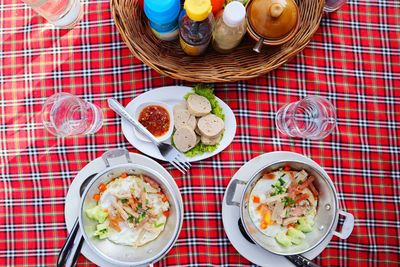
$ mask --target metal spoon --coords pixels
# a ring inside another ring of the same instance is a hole
[[[78,217],[75,222],[69,235],[68,236],[66,241],[59,254],[57,262],[57,267],[61,267],[65,265],[68,256],[73,245],[79,228],[78,219]],[[83,182],[80,187],[79,193],[81,198],[85,190],[90,181],[98,174],[96,173],[87,177]],[[83,243],[81,239],[80,241],[80,247],[82,246],[81,243]]]

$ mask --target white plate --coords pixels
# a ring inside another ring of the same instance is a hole
[[[240,231],[238,225],[238,221],[240,217],[239,207],[235,206],[228,206],[226,203],[226,191],[223,199],[222,212],[222,216],[224,228],[229,240],[237,251],[248,260],[258,265],[276,267],[293,266],[293,264],[283,256],[281,256],[271,253],[256,245],[247,241]],[[239,169],[232,178],[230,182],[237,179],[247,182],[252,176],[255,170],[259,170],[266,165],[280,160],[299,161],[305,162],[324,173],[324,170],[319,165],[310,159],[299,154],[290,152],[272,152],[264,154],[253,159],[248,162]],[[319,255],[326,247],[329,243],[333,235],[334,234],[329,234],[318,246],[302,255],[309,259],[313,259]],[[238,202],[246,186],[243,185],[238,185],[234,199]]]
[[[178,86],[169,86],[167,87],[163,87],[151,90],[136,97],[126,106],[126,110],[133,116],[134,116],[136,108],[143,103],[158,101],[166,103],[172,107],[177,104],[183,101],[186,94],[192,91],[192,87]],[[192,162],[202,160],[213,156],[223,151],[232,142],[236,132],[236,119],[231,109],[227,104],[217,97],[218,102],[223,110],[225,117],[225,131],[222,139],[216,150],[212,152],[208,152],[192,157],[187,157],[188,161]],[[143,141],[136,137],[133,127],[126,119],[122,119],[122,130],[124,135],[130,144],[143,153],[154,158],[165,161],[164,157],[160,153],[158,149],[151,143]]]
[[[65,220],[68,233],[70,232],[76,219],[78,216],[80,201],[79,189],[84,180],[93,173],[98,173],[106,168],[105,164],[101,157],[99,157],[86,165],[77,175],[70,186],[65,201]],[[159,173],[169,181],[171,186],[176,192],[175,196],[179,196],[180,200],[177,202],[183,203],[180,192],[174,180],[167,170],[166,170],[157,162],[145,156],[133,153],[130,153],[130,157],[133,162],[151,168]],[[110,267],[119,267],[101,259],[86,243],[84,243],[81,252],[89,260],[99,266]],[[120,162],[114,164],[126,163],[123,158]],[[183,204],[181,206],[183,212]]]

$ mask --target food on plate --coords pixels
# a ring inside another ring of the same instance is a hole
[[[174,117],[175,131],[173,135],[172,141],[176,148],[182,152],[184,152],[186,156],[191,157],[208,152],[212,152],[218,147],[219,143],[222,138],[225,127],[223,112],[214,94],[212,88],[201,85],[198,85],[193,88],[193,92],[188,93],[185,97],[185,101],[174,106]],[[185,128],[184,130],[180,130],[180,128]]]
[[[185,152],[191,149],[196,146],[197,142],[197,137],[193,129],[187,126],[184,126],[177,129],[176,130],[173,136],[173,142],[178,150],[182,152]]]
[[[174,111],[174,124],[176,129],[187,126],[191,128],[193,130],[196,128],[197,122],[196,118],[186,109],[176,109],[178,110]]]
[[[221,134],[217,135],[216,137],[210,138],[203,135],[201,137],[201,142],[206,145],[214,145],[218,144],[222,136]]]
[[[173,107],[173,112],[175,113],[179,110],[187,110],[187,104],[186,100],[183,100],[183,101]]]
[[[223,120],[217,116],[213,114],[209,114],[200,118],[198,121],[197,125],[199,130],[202,135],[208,138],[214,138],[218,137],[224,129],[225,125]]]
[[[187,100],[187,106],[189,113],[197,117],[205,116],[211,112],[211,104],[208,99],[202,96],[195,94],[190,94]]]
[[[304,170],[298,171],[292,170],[287,166],[276,171],[265,173],[257,182],[250,195],[249,208],[249,213],[253,222],[260,231],[267,236],[274,237],[277,242],[284,247],[301,244],[306,236],[304,233],[308,233],[312,231],[317,210],[318,200],[318,191],[312,182],[316,179]]]
[[[137,247],[142,246],[158,237],[164,229],[169,213],[169,204],[168,199],[156,182],[146,175],[140,174],[130,174],[124,173],[106,184],[101,184],[98,186],[99,192],[92,197],[96,202],[96,206],[86,209],[85,212],[87,217],[98,222],[94,236],[100,239],[108,239],[117,244]]]
[[[157,105],[148,105],[140,112],[138,120],[146,129],[156,137],[164,136],[169,130],[170,124],[170,118],[169,113],[164,107]]]

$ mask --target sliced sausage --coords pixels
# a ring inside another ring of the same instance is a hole
[[[224,129],[224,121],[220,118],[217,116],[213,114],[209,114],[209,115],[203,117],[199,119],[197,125],[202,136],[204,136],[208,138],[214,138],[218,136]]]
[[[193,129],[187,126],[183,126],[185,127],[178,128],[175,132],[173,136],[173,141],[177,149],[182,152],[186,152],[192,148],[196,145],[197,137]]]
[[[188,97],[187,102],[187,107],[190,113],[193,115],[198,117],[208,115],[211,111],[211,105],[208,99],[202,96],[195,94],[193,94]]]
[[[214,145],[218,144],[221,138],[221,134],[220,134],[218,135],[216,136],[218,137],[210,138],[207,137],[202,135],[201,138],[201,142],[206,145]]]
[[[177,104],[173,107],[173,111],[174,115],[178,110],[187,110],[187,102],[184,100],[178,104]]]
[[[174,113],[174,120],[175,128],[178,129],[182,127],[188,126],[189,127],[193,130],[196,128],[196,120],[195,116],[191,115],[188,110],[182,109],[180,109],[175,112]]]

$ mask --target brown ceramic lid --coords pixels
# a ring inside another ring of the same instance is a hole
[[[295,27],[297,23],[298,17],[298,9],[296,3],[292,0],[252,0],[250,8],[249,18],[251,25],[258,34],[265,38],[279,39],[283,37],[292,31]]]

